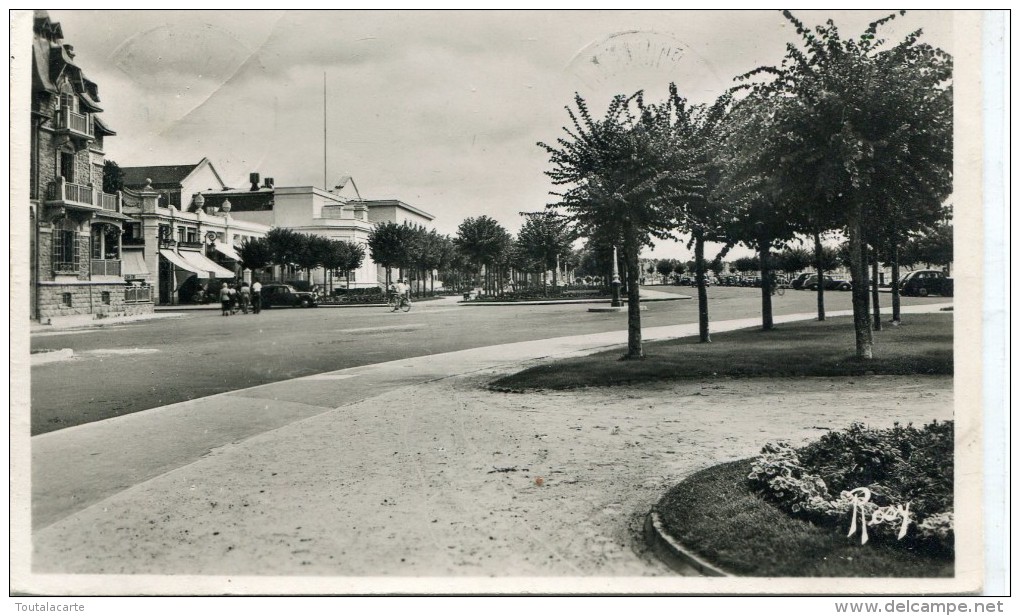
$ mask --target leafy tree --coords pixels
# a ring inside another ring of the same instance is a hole
[[[799,272],[809,267],[813,263],[812,255],[803,249],[787,249],[776,255],[775,262],[776,268],[788,274]]]
[[[443,255],[440,270],[440,277],[447,288],[451,287],[455,290],[460,291],[469,286],[472,273],[472,267],[469,260],[456,246],[451,238],[443,235],[442,247]]]
[[[302,260],[308,236],[301,234],[289,229],[278,227],[270,230],[265,237],[274,263],[283,267],[295,267]]]
[[[717,198],[729,204],[725,235],[731,243],[740,243],[757,252],[758,269],[761,279],[762,330],[773,329],[771,281],[773,266],[771,259],[772,249],[783,249],[799,230],[791,208],[792,202],[783,198],[783,188],[774,175],[768,172],[772,165],[760,144],[767,141],[774,132],[772,122],[776,101],[772,98],[752,94],[740,102],[727,117],[717,149],[721,176],[716,191]]]
[[[924,264],[929,267],[949,267],[953,261],[953,228],[951,222],[941,222],[913,235],[904,248],[902,261],[904,265]]]
[[[457,248],[474,264],[480,276],[480,269],[485,268],[485,288],[490,289],[491,271],[498,261],[510,248],[512,241],[510,234],[495,220],[490,217],[484,215],[477,217],[470,217],[466,219],[459,225],[457,236],[453,240]]]
[[[253,271],[267,267],[273,263],[273,254],[268,241],[264,238],[249,238],[244,239],[238,249],[238,254],[241,258],[242,266]]]
[[[727,269],[725,264],[722,259],[717,257],[711,262],[710,267],[714,275],[718,278],[722,277],[725,273]]]
[[[103,185],[102,189],[104,193],[113,194],[124,189],[124,173],[120,166],[115,161],[109,160],[105,160],[103,170]]]
[[[780,67],[761,67],[742,77],[762,79],[752,87],[757,94],[782,101],[771,118],[773,136],[761,144],[773,164],[772,174],[783,189],[785,202],[811,205],[817,220],[832,221],[846,231],[850,250],[856,354],[861,360],[874,357],[868,305],[868,277],[865,254],[866,234],[865,221],[893,213],[897,204],[909,204],[921,196],[930,203],[941,203],[952,188],[952,58],[944,52],[919,42],[920,30],[891,47],[877,37],[878,29],[896,17],[895,13],[874,22],[856,38],[842,38],[834,22],[810,29],[788,12],[783,12],[800,37],[800,46],[788,44],[786,58]]]
[[[316,235],[306,235],[302,248],[297,254],[295,264],[306,271],[306,276],[309,281],[311,280],[311,270],[315,269],[323,265],[331,256],[332,247],[328,238]]]
[[[575,95],[576,111],[566,108],[573,128],[563,127],[566,136],[558,139],[556,147],[540,142],[550,158],[552,169],[545,172],[557,187],[563,187],[563,193],[553,193],[560,201],[551,205],[566,213],[580,234],[590,237],[598,235],[620,246],[628,278],[628,359],[643,358],[638,279],[640,275],[639,256],[642,247],[649,245],[653,238],[667,239],[674,224],[673,213],[659,188],[666,169],[676,166],[670,158],[678,151],[668,142],[672,139],[664,118],[648,111],[639,92],[635,96],[614,96],[603,119],[594,120],[583,97]]]
[[[545,285],[548,270],[553,270],[553,286],[558,286],[558,258],[568,252],[575,237],[571,229],[567,218],[551,212],[538,212],[536,213],[522,213],[526,220],[518,233],[517,243],[526,262],[538,268],[543,278],[543,292],[546,292]]]
[[[346,277],[346,287],[350,289],[350,273],[360,268],[364,262],[365,252],[365,247],[359,243],[342,240],[330,239],[328,245],[329,249],[324,256],[322,266],[330,273],[331,279],[333,274],[340,273]]]
[[[675,259],[660,259],[656,264],[656,271],[662,276],[664,280],[669,279],[678,266],[682,268],[683,266]]]
[[[436,230],[432,229],[423,239],[425,243],[425,247],[422,251],[420,264],[423,269],[428,272],[428,278],[430,282],[430,293],[434,293],[434,284],[435,280],[432,273],[437,272],[445,267],[453,252],[452,241],[447,236],[439,234]]]
[[[578,263],[576,267],[575,275],[588,278],[601,280],[603,287],[608,288],[612,267],[612,259],[613,251],[611,245],[601,244],[594,238],[588,238],[584,246],[578,253]]]
[[[694,259],[686,268],[693,272],[698,295],[699,335],[701,342],[710,342],[707,284],[708,263],[704,254],[706,241],[723,240],[724,226],[728,217],[728,210],[716,197],[716,187],[720,179],[719,141],[722,136],[721,128],[728,114],[732,98],[728,92],[710,106],[689,104],[680,94],[675,84],[670,83],[668,100],[662,105],[653,107],[651,113],[666,122],[671,138],[665,145],[670,148],[670,168],[663,184],[679,230],[690,235],[689,249],[693,246]]]
[[[755,256],[756,257],[741,257],[734,260],[733,265],[736,271],[743,273],[761,270],[760,269],[760,262],[759,258]]]
[[[322,256],[320,264],[325,270],[327,280],[326,287],[327,293],[331,293],[333,289],[333,278],[336,273],[343,271],[343,264],[345,256],[346,243],[341,240],[327,239],[327,249]]]
[[[368,246],[372,260],[386,269],[385,284],[387,290],[392,282],[392,267],[401,268],[407,261],[407,249],[411,239],[412,230],[407,226],[387,220],[387,222],[377,223],[369,233]]]
[[[404,260],[400,267],[407,269],[407,278],[414,281],[416,285],[415,295],[419,294],[423,278],[422,274],[424,269],[423,263],[426,258],[426,254],[429,249],[427,230],[421,225],[405,223],[408,230],[408,235],[405,246],[404,255]]]
[[[351,272],[357,270],[362,267],[366,254],[365,246],[359,243],[340,240],[338,243],[343,246],[342,251],[344,260],[340,267],[344,271],[348,288],[350,287],[350,280]]]

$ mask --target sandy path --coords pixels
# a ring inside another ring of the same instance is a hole
[[[268,432],[217,450],[201,460],[134,487],[36,533],[34,572],[231,575],[444,576],[629,576],[674,575],[646,550],[640,532],[643,516],[666,489],[691,472],[716,463],[754,455],[767,440],[786,439],[799,444],[858,420],[882,428],[896,421],[917,423],[952,418],[952,379],[934,377],[881,377],[779,380],[722,380],[559,393],[501,394],[479,388],[492,373],[460,377],[402,389]]]

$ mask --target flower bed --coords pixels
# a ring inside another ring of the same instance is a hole
[[[841,432],[831,432],[812,444],[795,450],[783,442],[767,444],[752,464],[748,480],[751,488],[793,515],[830,527],[849,530],[847,536],[859,535],[862,545],[872,539],[884,542],[948,554],[954,553],[953,514],[953,422],[934,422],[919,429],[897,425],[887,430],[871,430],[858,423]]]

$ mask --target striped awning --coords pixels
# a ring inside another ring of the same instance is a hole
[[[235,249],[232,245],[220,242],[216,242],[214,245],[214,249],[221,254],[234,261],[240,263],[241,259]]]
[[[137,279],[147,279],[150,275],[144,259],[144,254],[142,250],[123,250],[122,254],[123,272],[124,278],[128,280]]]
[[[160,254],[177,267],[195,273],[198,278],[234,278],[235,274],[212,261],[197,251],[183,251],[178,253],[168,249],[161,249]]]

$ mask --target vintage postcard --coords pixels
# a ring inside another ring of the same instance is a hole
[[[39,10],[11,12],[11,593],[42,596],[464,594],[862,595],[981,594],[984,588],[983,399],[982,13],[977,11],[161,11]]]

